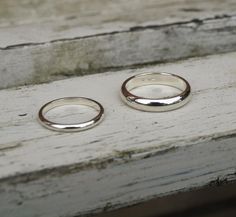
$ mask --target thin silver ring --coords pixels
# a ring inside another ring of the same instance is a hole
[[[38,113],[38,117],[40,124],[41,124],[48,129],[56,131],[65,132],[76,132],[86,130],[91,128],[95,126],[100,123],[104,116],[104,109],[102,105],[96,101],[88,98],[82,97],[67,97],[63,98],[59,98],[49,102],[42,106]],[[65,106],[66,105],[84,105],[92,108],[98,111],[98,115],[90,120],[89,120],[85,122],[72,124],[66,124],[56,123],[51,121],[46,118],[45,119],[45,114],[49,111],[57,107]]]
[[[188,82],[183,78],[179,76],[173,74],[167,73],[160,73],[154,72],[156,73],[145,73],[133,76],[124,81],[121,88],[121,97],[124,102],[131,107],[139,110],[153,112],[160,112],[173,110],[181,107],[186,104],[190,100],[191,92],[191,88]],[[132,94],[133,93],[129,92],[138,87],[145,86],[148,85],[162,85],[171,86],[180,90],[182,92],[179,94],[174,96],[161,98],[146,98]]]

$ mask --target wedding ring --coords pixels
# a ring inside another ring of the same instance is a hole
[[[64,97],[66,98],[61,98],[51,101],[47,103],[43,106],[41,108],[39,111],[38,116],[39,122],[45,127],[52,130],[63,132],[76,132],[86,130],[95,126],[100,123],[104,116],[104,109],[102,105],[94,100],[88,98],[80,97]],[[90,107],[98,111],[98,115],[90,120],[89,120],[85,122],[72,124],[66,124],[56,123],[49,120],[45,117],[45,114],[49,111],[57,107],[65,106],[66,105],[81,105]]]
[[[183,78],[179,76],[173,74],[167,73],[145,73],[143,74],[136,75],[129,78],[122,84],[121,91],[121,98],[125,103],[133,108],[144,111],[155,112],[170,111],[181,107],[187,103],[190,99],[191,93],[191,88],[188,82]],[[178,94],[170,97],[156,98],[147,98],[140,96],[136,96],[130,92],[134,89],[142,86],[146,86],[149,85],[159,85],[170,86],[180,90],[181,92]]]

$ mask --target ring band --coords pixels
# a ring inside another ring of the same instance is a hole
[[[80,97],[64,97],[66,98],[61,98],[51,101],[47,103],[43,106],[41,108],[39,111],[38,116],[39,122],[45,127],[52,130],[63,132],[76,132],[86,130],[95,126],[100,123],[104,116],[104,109],[102,105],[94,100],[88,98]],[[57,107],[65,106],[66,105],[82,105],[90,107],[98,111],[98,115],[92,119],[85,122],[73,124],[66,124],[56,123],[51,121],[46,118],[45,119],[45,114],[49,111]]]
[[[191,88],[188,82],[183,78],[179,76],[173,74],[167,73],[146,73],[133,76],[124,81],[121,88],[121,97],[124,102],[128,105],[136,109],[144,111],[155,112],[170,111],[181,107],[187,103],[190,99],[191,93]],[[179,94],[171,97],[157,98],[146,98],[132,94],[130,91],[134,89],[143,86],[147,85],[161,85],[170,86],[180,90],[182,92]]]

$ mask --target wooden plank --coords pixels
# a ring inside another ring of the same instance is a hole
[[[179,143],[196,140],[218,136],[226,135],[230,132],[234,133],[236,124],[233,117],[235,109],[234,85],[236,80],[235,67],[235,53],[215,56],[199,59],[195,59],[174,64],[159,65],[133,70],[125,70],[118,73],[108,73],[65,80],[42,85],[24,87],[17,89],[2,90],[0,96],[1,105],[0,110],[1,129],[0,134],[2,151],[4,155],[1,159],[1,177],[10,176],[19,171],[24,173],[50,167],[74,163],[74,160],[81,162],[94,159],[129,150],[144,152],[151,152],[156,149],[170,147],[173,141]],[[129,108],[120,100],[119,91],[122,81],[133,74],[151,71],[166,71],[182,75],[191,83],[194,94],[192,102],[181,109],[166,113],[144,113]],[[38,109],[45,103],[55,98],[72,95],[91,97],[101,102],[106,110],[106,119],[102,124],[92,130],[79,133],[68,134],[53,132],[43,128],[35,120]],[[22,152],[32,153],[33,162],[23,163],[27,159],[22,159]],[[14,156],[14,165],[7,160]],[[146,129],[148,125],[153,130]],[[207,119],[209,115],[212,122]],[[61,161],[62,156],[66,161]],[[158,145],[155,143],[158,137]],[[50,143],[44,144],[50,139]],[[56,150],[58,155],[54,156]],[[48,162],[48,158],[53,159]],[[174,120],[176,124],[172,125]],[[125,128],[122,127],[125,122]],[[149,145],[145,144],[150,141]]]
[[[229,139],[200,143],[186,148],[174,149],[145,159],[135,160],[130,159],[125,163],[118,163],[124,159],[118,157],[115,162],[108,165],[105,163],[98,169],[89,168],[81,170],[77,168],[70,169],[66,168],[59,173],[51,171],[50,174],[35,174],[34,176],[26,175],[20,179],[14,178],[1,183],[0,212],[1,216],[12,217],[30,217],[34,216],[45,217],[51,217],[66,216],[71,217],[89,215],[128,206],[149,200],[153,198],[184,191],[188,191],[193,188],[198,188],[210,184],[212,185],[235,181],[235,165],[236,159],[235,138],[227,138]]]
[[[202,186],[213,182],[218,183],[223,179],[235,180],[236,155],[235,144],[236,123],[235,119],[236,111],[235,85],[236,81],[236,53],[211,56],[174,63],[120,71],[119,73],[106,73],[81,77],[45,84],[5,90],[0,90],[0,101],[5,103],[0,104],[0,170],[0,216],[22,217],[35,216],[48,217],[59,216],[71,216],[97,212],[111,208],[123,207],[155,197]],[[139,72],[164,71],[175,73],[183,76],[191,83],[193,90],[193,98],[191,102],[181,109],[166,113],[147,113],[134,110],[123,104],[119,98],[119,89],[123,80],[129,76]],[[69,134],[53,132],[43,128],[36,122],[36,114],[40,106],[49,100],[59,97],[75,95],[91,97],[101,102],[106,110],[106,118],[100,125],[93,129],[84,132]],[[37,205],[41,204],[42,209]]]
[[[16,47],[9,49],[4,49],[0,51],[0,64],[1,72],[0,88],[4,88],[16,85],[24,84],[37,83],[53,80],[65,77],[99,72],[109,68],[122,67],[153,62],[162,62],[184,58],[192,56],[199,56],[235,50],[236,39],[235,34],[236,18],[221,18],[223,19],[211,20],[200,22],[196,21],[184,24],[179,24],[167,26],[162,28],[148,27],[140,30],[139,28],[132,31],[99,36],[90,38],[69,40],[61,42],[46,43],[41,45],[33,46]]]
[[[162,62],[190,57],[234,51],[236,44],[235,30],[236,20],[234,14],[236,3],[232,0],[223,1],[217,0],[213,1],[202,1],[191,0],[187,2],[173,0],[167,3],[162,1],[144,1],[139,0],[133,1],[113,1],[97,0],[92,3],[90,1],[60,0],[53,4],[49,1],[29,1],[5,0],[0,2],[0,89],[19,85],[40,83],[77,75],[92,74],[114,68],[157,62]]]
[[[135,26],[162,25],[172,23],[189,21],[193,19],[199,18],[203,19],[208,18],[212,18],[216,16],[233,15],[235,14],[236,5],[234,0],[226,0],[223,2],[220,0],[207,1],[201,0],[188,0],[187,2],[183,0],[158,1],[154,0],[145,1],[139,0],[132,1],[116,0],[95,0],[91,1],[83,0],[58,0],[52,3],[50,0],[32,0],[1,0],[0,5],[0,28],[0,44],[1,48],[15,45],[31,43],[40,43],[49,42],[53,40],[64,40],[69,38],[80,37],[104,33],[110,33],[114,31],[121,31],[128,30]]]

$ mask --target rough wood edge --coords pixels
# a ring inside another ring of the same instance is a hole
[[[63,176],[51,175],[35,180],[30,180],[20,183],[1,183],[0,213],[4,216],[19,217],[31,217],[36,215],[46,217],[52,217],[60,215],[69,217],[76,216],[87,216],[105,211],[109,211],[147,201],[153,198],[161,197],[179,192],[188,191],[201,188],[206,186],[219,186],[230,183],[235,182],[236,178],[235,151],[236,136],[232,136],[223,140],[205,142],[186,147],[183,147],[160,155],[152,156],[148,158],[122,164],[111,163],[108,167],[97,169],[93,169],[73,174]],[[39,203],[44,207],[43,212],[35,209]],[[220,152],[217,158],[213,153]],[[67,205],[62,207],[62,203]],[[156,166],[161,164],[162,167]]]
[[[114,32],[107,34],[102,34],[90,37],[57,40],[49,43],[37,44],[27,44],[10,47],[0,50],[0,56],[3,61],[0,64],[0,76],[1,74],[0,89],[19,85],[41,83],[72,76],[90,74],[128,67],[136,66],[144,64],[158,63],[177,60],[192,57],[228,52],[236,50],[236,38],[235,36],[236,22],[235,16],[226,16],[221,17],[216,17],[203,20],[197,19],[190,21],[164,25],[154,25],[142,27],[132,27],[129,31],[119,32]]]
[[[109,73],[65,80],[47,84],[0,91],[0,97],[5,103],[0,106],[2,112],[0,116],[1,122],[0,141],[1,155],[0,161],[1,167],[1,178],[10,177],[14,180],[20,174],[29,174],[29,172],[41,171],[47,175],[47,171],[52,172],[56,169],[60,173],[60,166],[66,166],[61,172],[70,174],[70,170],[77,172],[94,167],[97,163],[97,168],[105,167],[107,162],[118,161],[125,162],[131,160],[137,160],[170,150],[175,147],[184,146],[202,141],[217,140],[235,135],[235,129],[236,123],[233,118],[235,113],[235,100],[234,96],[235,86],[235,53],[212,56],[206,58],[194,59],[173,64],[160,65],[132,70],[121,71],[117,74]],[[171,113],[159,114],[141,113],[125,106],[120,99],[118,93],[121,83],[128,77],[133,74],[154,71],[166,71],[178,74],[186,78],[191,84],[194,92],[192,101],[184,107]],[[47,101],[59,97],[74,94],[76,89],[78,94],[96,99],[102,103],[109,114],[102,124],[92,130],[77,134],[61,134],[44,129],[35,120],[38,109]],[[92,82],[95,88],[87,88]],[[23,153],[31,153],[26,159]],[[64,157],[67,161],[60,161]],[[20,116],[25,112],[26,116]],[[173,125],[173,118],[176,123]],[[27,132],[35,132],[33,134]]]

